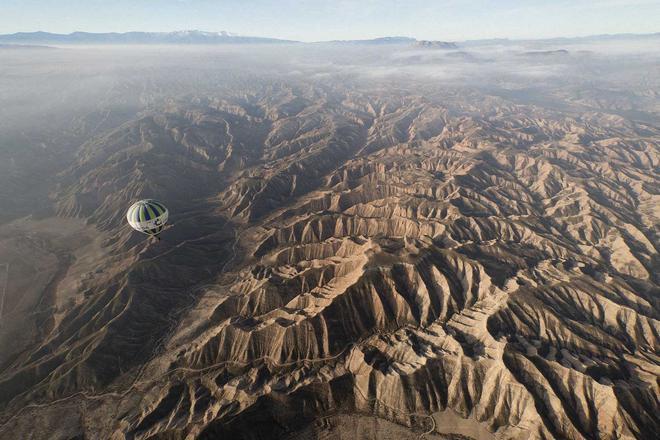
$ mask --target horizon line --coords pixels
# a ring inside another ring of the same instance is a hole
[[[404,38],[421,41],[463,42],[499,40],[518,41],[534,41],[604,37],[627,36],[651,36],[660,34],[660,31],[639,33],[631,32],[600,33],[594,34],[550,36],[526,37],[504,37],[498,36],[477,38],[455,39],[418,39],[417,37],[398,35],[384,35],[365,38],[352,38],[342,39],[338,38],[329,40],[298,40],[269,36],[246,35],[224,30],[215,31],[211,31],[196,29],[179,29],[167,31],[147,31],[143,30],[117,31],[84,31],[78,30],[67,33],[44,31],[45,30],[21,31],[0,34],[0,38],[20,34],[34,34],[41,33],[60,36],[70,36],[74,34],[91,34],[95,35],[108,34],[114,34],[118,35],[134,33],[155,34],[172,34],[182,32],[196,32],[210,34],[232,38],[251,38],[277,40],[284,42],[301,43],[325,43],[334,42],[367,41],[390,38]]]

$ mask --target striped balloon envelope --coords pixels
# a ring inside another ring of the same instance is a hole
[[[152,199],[145,199],[134,203],[128,210],[126,216],[128,222],[133,229],[151,236],[157,236],[162,230],[168,219],[169,213],[167,208],[161,203]]]

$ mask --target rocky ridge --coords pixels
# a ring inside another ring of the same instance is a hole
[[[51,301],[59,317],[43,328],[43,339],[2,363],[0,436],[29,431],[37,424],[36,438],[70,438],[272,438],[334,427],[345,414],[375,415],[432,438],[444,438],[440,414],[467,420],[498,438],[651,438],[658,428],[658,313],[659,129],[598,111],[577,114],[517,104],[497,97],[439,91],[429,94],[333,89],[276,82],[261,90],[175,103],[166,110],[148,113],[94,138],[80,148],[75,162],[61,174],[52,196],[58,217],[83,219],[102,233],[104,250],[94,261],[105,270],[90,274],[68,303],[55,285]],[[160,244],[146,241],[124,227],[122,205],[145,196],[169,200],[173,224]],[[72,422],[64,427],[56,423],[65,413]]]

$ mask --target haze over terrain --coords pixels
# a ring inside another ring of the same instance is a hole
[[[0,41],[0,308],[0,439],[290,439],[651,439],[660,429],[660,274],[660,37],[656,34],[560,40],[441,42],[407,40],[308,44],[120,45],[42,47],[49,41]],[[129,229],[125,209],[143,197],[158,199],[170,209],[170,222],[158,242]]]

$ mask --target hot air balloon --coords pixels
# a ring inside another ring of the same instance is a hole
[[[148,235],[153,236],[159,239],[158,235],[162,230],[168,219],[169,213],[167,208],[161,203],[152,199],[145,199],[134,203],[128,210],[126,216],[128,222],[133,229]]]

